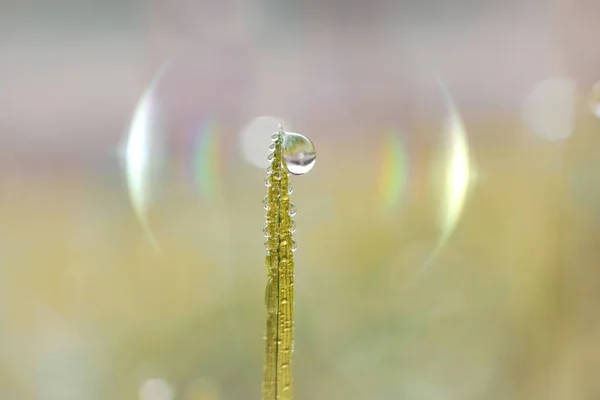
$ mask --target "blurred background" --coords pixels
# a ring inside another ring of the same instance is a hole
[[[595,39],[600,35],[600,3],[584,0],[469,1],[463,0],[392,1],[90,0],[0,0],[0,398],[8,400],[212,400],[259,399],[262,374],[265,281],[262,199],[269,137],[279,122],[311,138],[317,147],[317,164],[308,175],[291,178],[297,208],[295,390],[297,399],[408,399],[600,399],[600,320],[596,311],[600,296],[600,83],[600,56]]]

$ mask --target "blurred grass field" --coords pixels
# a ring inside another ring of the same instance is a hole
[[[595,169],[587,167],[579,178],[586,186],[584,199],[570,184],[581,165],[594,162],[599,123],[588,118],[569,143],[547,143],[518,136],[503,147],[474,142],[471,151],[484,174],[474,184],[457,228],[424,279],[410,283],[439,236],[429,226],[440,202],[427,202],[428,189],[408,207],[409,216],[383,216],[369,187],[374,181],[370,168],[331,169],[351,150],[334,143],[320,143],[318,165],[311,174],[298,179],[294,196],[298,208],[296,390],[298,399],[468,399],[595,398],[598,389],[593,371],[599,361],[595,311],[598,220],[594,203],[582,204],[600,193]],[[25,172],[20,177],[3,173],[1,212],[2,264],[0,367],[0,391],[5,399],[135,399],[141,382],[151,377],[165,379],[182,399],[258,399],[260,386],[265,312],[262,304],[265,275],[262,241],[262,171],[242,168],[223,188],[223,201],[203,204],[170,187],[172,194],[151,217],[151,225],[163,251],[154,250],[132,211],[123,179],[117,173],[99,176],[72,173],[50,178]]]
[[[263,224],[264,171],[246,162],[238,147],[240,129],[256,116],[269,115],[290,120],[291,128],[310,137],[317,146],[317,164],[309,175],[292,179],[297,208],[295,389],[296,400],[564,400],[599,399],[600,334],[598,317],[600,220],[600,122],[590,111],[600,58],[593,39],[598,37],[598,6],[582,0],[549,2],[373,1],[367,3],[336,0],[296,2],[205,0],[86,2],[32,0],[1,5],[0,17],[0,169],[0,400],[259,400],[262,375],[265,279]],[[146,215],[147,232],[129,196],[122,148],[136,105],[163,64],[172,60],[175,67],[156,95],[165,102],[165,130],[148,123],[168,142],[166,173],[150,180],[157,199]],[[451,167],[438,153],[454,148],[440,129],[449,100],[441,101],[434,74],[447,86],[465,123],[471,176],[460,219],[429,266],[424,265],[444,236],[443,211],[450,201],[443,177]],[[188,170],[194,160],[190,134],[214,135],[223,152],[208,148],[219,166],[208,168],[202,182]],[[401,144],[404,154],[390,152],[395,170],[383,170],[386,143]],[[211,118],[218,122],[214,131],[198,128]],[[552,89],[531,98],[542,82]]]

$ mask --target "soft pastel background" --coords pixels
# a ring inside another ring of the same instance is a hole
[[[226,400],[259,398],[263,351],[264,308],[263,185],[264,130],[247,125],[258,116],[272,116],[314,139],[318,155],[316,167],[306,176],[292,178],[298,225],[295,390],[298,400],[600,399],[600,120],[593,114],[600,76],[600,2],[581,0],[467,2],[455,0],[384,1],[88,0],[0,0],[0,400]],[[136,164],[135,151],[128,151],[135,114],[140,120],[138,151],[149,156],[147,164]],[[447,127],[452,119],[463,122],[453,131]]]

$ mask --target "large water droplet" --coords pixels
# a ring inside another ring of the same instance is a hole
[[[297,175],[302,175],[310,171],[314,165],[316,160],[316,152],[313,143],[306,137],[298,133],[286,132],[283,135],[283,156],[285,160],[287,170],[292,174]]]

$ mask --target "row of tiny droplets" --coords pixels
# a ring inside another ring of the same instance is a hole
[[[293,252],[294,248],[292,230],[293,221],[291,217],[295,213],[290,202],[289,185],[289,176],[285,162],[285,134],[281,126],[274,138],[276,146],[275,157],[271,164],[274,177],[279,185],[279,197],[277,202],[279,206],[279,220],[278,279],[279,283],[278,288],[278,321],[277,394],[278,400],[292,400],[292,395],[291,389],[292,383],[291,359],[294,345],[293,337],[294,313],[294,267]]]
[[[293,269],[293,261],[292,254],[296,249],[296,245],[292,238],[292,234],[295,230],[294,222],[291,217],[295,215],[295,207],[289,202],[289,197],[292,192],[288,182],[289,175],[285,170],[282,151],[283,139],[281,126],[278,132],[272,136],[271,152],[268,157],[269,165],[265,182],[268,189],[268,193],[264,200],[263,205],[267,212],[264,232],[266,239],[265,243],[267,250],[267,264],[271,284],[285,278],[281,276],[281,261],[286,264],[285,271],[289,268]],[[280,349],[269,349],[271,341],[267,338],[267,359],[265,373],[265,380],[263,384],[263,398],[270,398],[273,394],[273,388],[279,400],[279,393],[283,394],[281,399],[291,398],[291,372],[289,368],[290,358],[294,346],[293,338],[289,341],[281,339],[287,330],[290,336],[293,328],[293,288],[287,300],[284,296],[281,305],[287,304],[288,310],[283,325],[271,319],[279,312],[275,309],[270,309],[279,301],[271,296],[285,295],[285,293],[274,294],[279,292],[279,288],[274,288],[268,285],[266,294],[269,317],[267,325],[278,330],[277,346],[284,346]],[[281,351],[282,370],[279,369],[277,359],[273,360],[273,352],[279,353]],[[274,361],[276,371],[269,370],[268,365],[273,365]],[[287,276],[293,286],[293,271],[291,276]],[[276,387],[271,386],[271,381]],[[286,261],[279,257],[283,256]],[[267,327],[267,332],[271,331]]]
[[[274,171],[273,164],[275,162],[281,162],[281,160],[275,158],[276,143],[278,140],[282,139],[280,133],[274,133],[271,138],[273,143],[270,146],[270,152],[268,156],[269,165],[267,168],[267,175],[265,179],[265,185],[267,188],[271,188],[271,176],[276,180],[281,180],[280,173],[286,173],[283,169],[280,171]],[[268,193],[263,200],[263,208],[267,211],[266,220],[266,224],[263,231],[265,238],[265,246],[269,252],[270,251],[269,240],[279,234],[278,232],[270,232],[269,221],[269,214],[268,212],[270,208],[269,195]],[[293,218],[296,214],[296,208],[294,204],[290,203],[289,215]],[[296,231],[296,226],[295,221],[292,219],[291,227],[290,230],[292,234]],[[294,240],[292,243],[292,251],[294,252],[298,249]],[[293,192],[293,188],[289,186],[288,194],[291,195]],[[276,196],[280,197],[281,195],[278,190]]]
[[[263,202],[263,206],[266,211],[266,225],[264,229],[265,243],[267,251],[266,264],[269,274],[265,300],[268,315],[267,322],[267,331],[265,337],[266,353],[262,394],[262,400],[274,400],[277,395],[277,349],[279,344],[277,339],[278,333],[278,305],[277,301],[278,291],[277,283],[279,279],[278,253],[279,247],[279,202],[281,187],[281,148],[277,146],[277,136],[275,136],[270,148],[268,173],[265,182],[267,189],[267,194]],[[279,179],[275,179],[276,174]]]

